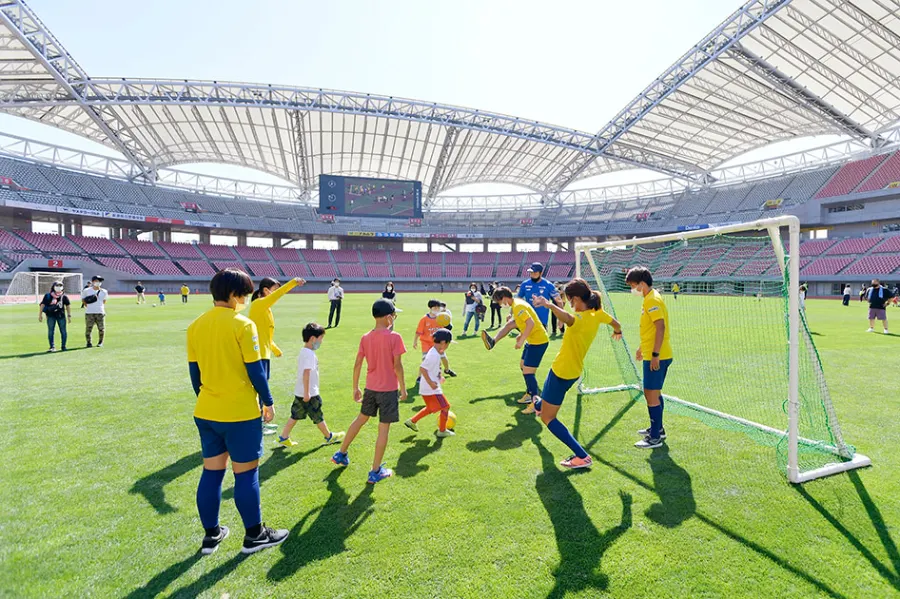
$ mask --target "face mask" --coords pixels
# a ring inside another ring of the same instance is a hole
[[[536,272],[533,276],[532,274],[531,280],[534,282],[539,282],[541,278],[541,275],[537,273]]]
[[[63,291],[63,287],[61,286],[54,286],[54,291],[58,293]]]
[[[436,317],[440,312],[440,309],[434,309],[430,310],[431,315]]]
[[[236,312],[240,312],[244,311],[247,307],[246,301],[247,299],[245,296],[244,298],[240,298],[237,302],[235,309]]]
[[[101,286],[101,282],[97,281],[98,282],[93,282],[92,286],[99,289]]]
[[[311,349],[314,351],[318,350],[321,346],[322,342],[321,340],[316,340],[318,341],[314,341],[311,345]]]
[[[631,289],[631,293],[635,295],[641,296],[644,294],[636,287]]]
[[[474,293],[475,291],[476,293],[477,289],[473,287],[474,288],[470,288],[470,291]]]
[[[392,286],[388,286],[387,290],[390,292],[393,291],[393,287]]]

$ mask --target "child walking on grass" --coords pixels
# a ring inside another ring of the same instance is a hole
[[[403,424],[412,430],[418,432],[417,423],[424,417],[440,411],[439,422],[439,430],[435,435],[442,438],[452,436],[456,433],[447,429],[447,423],[450,405],[443,393],[441,385],[445,380],[441,374],[441,361],[443,356],[452,340],[452,333],[446,329],[438,329],[432,334],[433,345],[426,354],[419,369],[420,375],[419,389],[426,406]]]

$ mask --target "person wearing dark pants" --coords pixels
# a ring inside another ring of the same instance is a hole
[[[340,280],[336,278],[332,282],[332,284],[328,291],[328,296],[330,303],[330,307],[328,321],[328,328],[332,328],[332,322],[334,322],[334,327],[339,326],[340,320],[342,299],[344,295],[344,291],[340,285]]]
[[[55,328],[59,327],[61,338],[61,350],[66,351],[67,335],[67,323],[71,323],[71,315],[70,300],[64,292],[64,287],[62,281],[55,281],[52,286],[52,290],[45,294],[39,306],[39,323],[46,315],[48,331],[49,352],[55,352]]]
[[[97,347],[102,349],[105,335],[105,306],[108,296],[108,292],[100,287],[104,279],[99,276],[94,276],[91,281],[91,285],[83,290],[80,296],[85,307],[85,329],[86,347],[93,347],[92,342],[92,332],[95,325],[98,327],[99,334]]]
[[[491,298],[490,306],[491,316],[491,324],[490,328],[493,329],[503,324],[500,304],[493,300],[493,293],[500,287],[499,283],[495,281],[489,287],[488,292]]]

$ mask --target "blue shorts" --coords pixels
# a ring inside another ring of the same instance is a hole
[[[650,369],[651,361],[647,360],[643,360],[643,388],[647,390],[662,390],[664,384],[668,369],[672,362],[672,358],[659,361],[659,370],[655,371]]]
[[[562,404],[567,392],[578,379],[563,379],[557,376],[551,369],[548,373],[541,395],[542,400],[550,404],[558,406]]]
[[[194,417],[200,436],[202,454],[203,458],[211,458],[227,452],[230,456],[233,462],[243,463],[259,460],[264,453],[263,448],[262,420],[258,418],[246,421],[232,422],[218,422]]]
[[[539,367],[542,359],[550,343],[546,343],[538,345],[533,345],[526,343],[523,349],[521,357],[525,367],[534,368]]]

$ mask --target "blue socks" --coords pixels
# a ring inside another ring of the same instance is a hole
[[[663,412],[663,406],[661,402],[660,405],[654,406],[648,406],[648,410],[650,418],[650,437],[657,440],[660,436],[662,428]]]
[[[215,529],[219,523],[219,512],[221,501],[221,488],[225,473],[225,470],[208,470],[204,468],[202,472],[196,495],[196,501],[198,510],[202,525],[206,530]]]
[[[588,457],[587,453],[570,432],[559,420],[555,418],[547,424],[548,430],[568,447],[578,457],[582,459]]]
[[[234,497],[235,504],[241,516],[245,529],[250,529],[260,524],[262,520],[260,502],[260,489],[258,468],[238,474],[235,474]]]
[[[536,377],[534,373],[530,374],[522,374],[526,384],[526,392],[533,397],[540,394]]]

